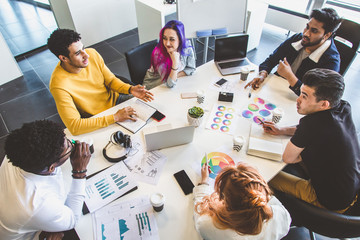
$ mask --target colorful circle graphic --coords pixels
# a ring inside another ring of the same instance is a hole
[[[223,111],[227,108],[224,106],[218,106],[218,110],[221,111]]]
[[[254,115],[253,114],[252,112],[248,110],[244,110],[242,113],[242,116],[246,118],[250,118]]]
[[[229,108],[226,110],[230,113],[236,112],[235,111],[235,109],[233,108]]]
[[[211,129],[216,130],[218,130],[219,129],[219,125],[217,124],[212,124],[211,127]]]
[[[219,117],[223,117],[224,115],[224,113],[222,112],[216,112],[216,116]]]
[[[229,127],[225,126],[223,126],[219,129],[223,132],[228,132],[230,130]]]
[[[232,119],[233,117],[233,115],[228,113],[226,115],[225,113],[225,118],[228,119]]]
[[[266,102],[261,98],[256,98],[255,97],[254,102],[259,104],[263,104]]]
[[[229,126],[231,123],[231,121],[229,120],[225,120],[222,122],[225,126]]]
[[[224,168],[230,165],[231,166],[235,166],[235,164],[232,158],[226,154],[225,153],[217,152],[212,152],[207,155],[211,172],[209,175],[210,178],[215,179],[219,172]],[[204,156],[201,162],[201,167],[206,161],[206,160]]]
[[[265,108],[269,110],[272,110],[276,108],[276,105],[275,105],[271,103],[267,103],[269,104],[265,104]]]
[[[265,109],[263,109],[259,111],[259,114],[264,117],[266,117],[270,115],[271,113],[271,112]]]
[[[249,103],[248,108],[250,111],[254,111],[254,112],[259,110],[259,107],[255,104],[250,104]]]
[[[253,119],[254,122],[258,124],[261,124],[261,121],[258,119],[262,119],[260,120],[265,121],[265,119],[263,117],[259,116],[255,116]]]
[[[217,117],[216,117],[212,120],[216,123],[220,123],[221,122],[221,118]]]

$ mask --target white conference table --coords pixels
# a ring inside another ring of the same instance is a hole
[[[143,195],[149,195],[155,192],[160,192],[164,194],[166,199],[164,210],[159,213],[155,213],[156,220],[158,225],[160,239],[186,239],[201,239],[194,226],[193,215],[193,198],[192,194],[185,196],[173,176],[177,172],[184,169],[196,186],[200,179],[200,164],[205,152],[209,153],[223,146],[227,146],[231,150],[233,142],[233,136],[225,133],[219,133],[204,128],[210,112],[206,110],[203,123],[195,129],[194,141],[188,144],[160,150],[168,159],[163,169],[157,186],[140,182],[137,190],[115,201],[127,201]],[[187,111],[191,106],[197,105],[196,98],[190,99],[181,99],[180,93],[191,92],[201,89],[205,91],[205,102],[203,107],[211,111],[212,106],[218,102],[218,92],[212,87],[213,83],[223,77],[218,71],[213,61],[199,67],[194,75],[180,78],[176,87],[170,89],[162,85],[151,90],[154,94],[154,100],[150,104],[166,115],[165,119],[160,123],[151,119],[145,127],[175,122],[187,123]],[[287,81],[274,75],[270,75],[260,89],[251,93],[270,101],[285,110],[285,115],[281,121],[282,125],[296,124],[301,116],[297,114],[295,101],[297,97],[288,87]],[[282,162],[277,162],[252,156],[246,154],[247,144],[251,122],[239,116],[239,122],[235,134],[244,136],[247,141],[239,153],[235,153],[235,162],[243,161],[258,169],[264,178],[268,181],[286,165]],[[73,136],[66,130],[67,138],[80,139],[87,137],[93,138],[95,151],[88,166],[88,175],[111,165],[102,155],[102,149],[107,144],[112,133],[120,130],[132,136],[132,134],[117,124],[114,124],[106,128],[78,136]],[[239,80],[239,74],[224,77],[235,84],[233,107],[238,110],[249,102],[248,91],[243,89],[246,83]],[[75,229],[81,239],[94,239],[93,235],[91,215],[87,214],[80,219]],[[65,181],[68,188],[71,181],[71,174],[65,174],[72,171],[69,161],[62,166]],[[119,109],[130,104],[134,99],[130,100],[105,111],[98,116],[115,113]],[[248,80],[249,82],[257,73],[250,73]],[[140,136],[143,142],[142,130],[135,134]],[[197,170],[193,168],[199,166]]]

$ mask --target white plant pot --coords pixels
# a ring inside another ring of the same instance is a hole
[[[188,114],[187,113],[187,118],[190,126],[191,125],[197,127],[201,125],[203,118],[204,115],[198,118],[194,118],[192,117]]]

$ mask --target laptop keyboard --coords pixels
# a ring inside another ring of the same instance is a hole
[[[235,67],[246,65],[250,64],[249,63],[245,58],[244,60],[240,60],[236,61],[223,63],[219,63],[219,66],[223,69]]]

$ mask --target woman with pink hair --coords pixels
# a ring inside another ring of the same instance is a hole
[[[183,76],[192,75],[195,70],[195,57],[193,49],[190,45],[189,41],[186,40],[185,35],[184,26],[180,21],[172,20],[167,23],[161,30],[159,35],[160,39],[159,42],[153,51],[151,58],[151,66],[146,73],[143,84],[148,90],[163,83],[165,83],[167,87],[171,88],[175,86],[178,78]]]
[[[265,180],[261,176],[257,170],[244,163],[240,163],[236,166],[227,167],[220,172],[216,178],[215,183],[215,192],[210,195],[210,188],[208,184],[208,166],[205,162],[201,170],[202,180],[193,190],[195,207],[194,211],[195,225],[197,230],[203,239],[210,240],[220,239],[245,240],[251,239],[272,240],[280,239],[288,233],[290,226],[291,218],[288,212],[276,197],[271,195],[271,191]]]

